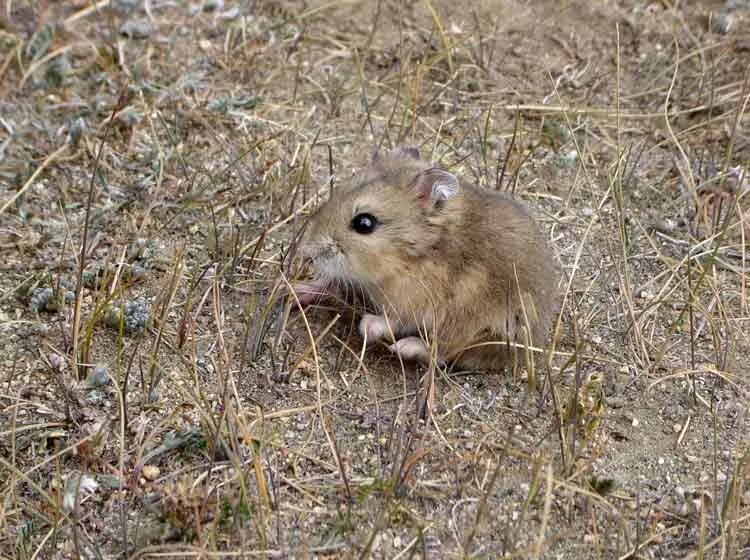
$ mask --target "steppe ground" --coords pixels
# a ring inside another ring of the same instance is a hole
[[[3,0],[0,30],[0,557],[17,558],[750,558],[750,314],[748,285],[750,118],[750,6],[747,2],[629,1],[265,0]],[[385,351],[363,348],[347,308],[318,308],[302,314],[284,288],[298,275],[297,234],[316,204],[368,162],[374,148],[402,143],[417,145],[425,156],[486,188],[507,190],[531,208],[560,258],[562,308],[555,345],[503,375],[403,367]]]

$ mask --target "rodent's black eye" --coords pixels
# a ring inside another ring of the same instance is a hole
[[[351,220],[351,226],[358,234],[369,234],[374,231],[378,223],[376,217],[368,213],[359,213]]]

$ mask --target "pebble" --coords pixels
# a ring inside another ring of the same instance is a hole
[[[96,387],[100,387],[106,385],[109,380],[109,375],[106,367],[98,363],[91,371],[87,377],[85,382],[86,386],[92,388]]]
[[[558,164],[563,167],[573,167],[576,162],[578,158],[577,150],[574,148],[569,150],[558,155],[555,159]]]
[[[676,230],[677,224],[675,220],[669,218],[665,218],[655,222],[654,225],[655,229],[663,233],[670,233]]]
[[[77,147],[80,141],[83,136],[86,129],[86,122],[82,117],[78,117],[71,122],[68,131],[70,137],[70,141],[73,146]]]
[[[730,31],[733,26],[733,19],[732,15],[726,12],[719,12],[721,13],[714,14],[711,19],[711,29],[714,33],[721,34],[726,34]]]
[[[625,406],[626,402],[624,398],[614,396],[616,397],[609,397],[606,402],[611,408],[621,408]]]
[[[59,371],[62,371],[65,367],[65,359],[60,355],[56,353],[51,353],[48,358],[51,366]]]
[[[224,0],[204,0],[202,7],[203,11],[209,12],[221,10],[224,5]]]
[[[496,135],[492,135],[487,139],[487,143],[493,151],[494,150],[499,151],[504,148],[505,143],[503,139]]]
[[[644,289],[639,290],[637,295],[639,299],[648,300],[653,299],[654,295],[651,291],[646,288],[642,288]]]
[[[142,475],[146,480],[151,481],[155,480],[160,474],[160,470],[157,466],[153,465],[145,465],[142,470]]]
[[[151,35],[152,31],[151,23],[147,20],[143,19],[133,19],[125,21],[120,27],[119,32],[120,34],[132,39],[146,39]]]
[[[115,6],[125,11],[131,11],[136,9],[138,4],[138,0],[118,0],[115,2]]]

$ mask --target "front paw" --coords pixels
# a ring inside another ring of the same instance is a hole
[[[359,333],[365,339],[367,343],[372,343],[388,337],[389,333],[388,326],[383,316],[369,314],[364,314],[359,323]]]
[[[403,361],[416,361],[425,364],[429,364],[431,357],[430,348],[425,341],[418,337],[414,336],[400,338],[393,344],[389,346],[389,350],[398,355]]]

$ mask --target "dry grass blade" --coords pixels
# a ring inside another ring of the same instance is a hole
[[[59,158],[68,147],[68,145],[64,144],[47,156],[24,183],[22,187],[8,200],[0,208],[0,215],[2,214],[22,196],[31,187],[42,172],[58,158]]]
[[[545,534],[549,520],[553,487],[552,466],[547,464],[547,468],[544,506],[542,516],[542,520],[534,552],[534,558],[539,559],[541,556],[545,539]]]
[[[352,496],[344,465],[340,456],[330,428],[330,424],[324,412],[322,394],[322,382],[320,368],[320,361],[315,338],[312,333],[311,327],[305,314],[304,309],[299,300],[294,289],[282,272],[281,278],[290,292],[301,314],[310,342],[313,356],[315,371],[315,378],[317,402],[317,412],[328,443],[339,470],[340,474],[346,490],[348,501],[351,502]]]

